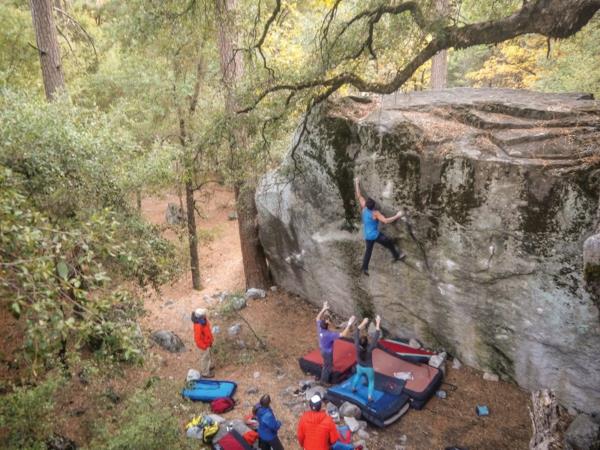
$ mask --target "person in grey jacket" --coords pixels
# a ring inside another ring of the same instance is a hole
[[[364,375],[368,382],[368,401],[371,403],[373,394],[375,381],[375,373],[373,368],[372,353],[376,346],[381,336],[380,325],[381,319],[378,314],[375,321],[376,327],[376,331],[374,336],[370,341],[366,333],[361,335],[361,331],[368,325],[369,319],[365,317],[354,333],[354,339],[357,355],[357,360],[356,373],[352,381],[352,391],[356,392],[356,386]]]

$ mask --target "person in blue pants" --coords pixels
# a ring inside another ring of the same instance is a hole
[[[356,374],[353,378],[351,387],[353,392],[356,392],[357,385],[363,376],[368,380],[368,401],[372,402],[375,380],[375,373],[373,368],[372,353],[376,346],[381,335],[380,326],[381,317],[378,315],[375,322],[376,326],[376,333],[370,341],[366,334],[361,334],[361,331],[367,326],[369,319],[365,317],[354,333],[354,340],[357,356]]]
[[[385,247],[391,252],[394,262],[404,259],[406,256],[404,252],[398,250],[393,241],[383,233],[379,231],[379,223],[389,224],[403,217],[403,213],[400,211],[394,216],[387,218],[377,209],[376,202],[371,198],[365,199],[361,194],[359,184],[359,178],[355,177],[355,193],[361,208],[361,218],[363,225],[363,230],[366,247],[361,270],[364,275],[369,276],[368,268],[374,245],[377,243]]]

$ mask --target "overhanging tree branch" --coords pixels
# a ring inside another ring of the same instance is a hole
[[[589,21],[600,8],[600,0],[536,0],[525,3],[521,9],[506,18],[462,26],[450,26],[442,28],[428,44],[409,62],[402,68],[397,69],[396,74],[390,81],[380,83],[367,80],[352,72],[344,72],[329,78],[314,79],[294,84],[281,84],[265,89],[250,106],[237,112],[246,113],[252,110],[270,94],[282,91],[299,92],[319,88],[326,88],[323,92],[315,95],[309,104],[311,108],[317,105],[345,85],[350,85],[360,91],[384,94],[390,94],[398,90],[415,72],[423,64],[441,50],[452,48],[460,49],[483,44],[495,44],[525,34],[538,34],[551,38],[566,38],[576,33]],[[408,2],[392,7],[383,7],[376,10],[390,14],[400,14],[409,10],[420,27],[426,24],[421,12],[414,2]],[[377,21],[382,18],[373,10],[368,10],[360,13],[346,24],[350,24],[367,16]],[[340,4],[336,0],[335,9]]]
[[[94,41],[91,35],[87,31],[81,24],[81,23],[72,16],[60,8],[54,6],[53,9],[64,16],[77,26],[77,27],[83,34],[90,44],[93,50],[96,61],[98,63],[98,56]]]

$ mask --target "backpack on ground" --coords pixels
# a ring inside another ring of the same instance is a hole
[[[219,431],[219,424],[211,418],[207,416],[195,416],[187,425],[186,423],[187,436],[195,438],[200,439],[207,444],[211,443],[214,437]]]
[[[250,445],[254,445],[254,444],[259,438],[259,436],[257,432],[253,430],[249,430],[251,431],[248,431],[242,435],[244,440]]]
[[[338,425],[337,428],[340,439],[337,441],[344,444],[348,444],[352,443],[352,434],[350,428],[346,425]]]
[[[235,406],[235,402],[229,397],[224,397],[213,400],[211,403],[211,411],[216,414],[220,414],[225,413],[232,410]]]

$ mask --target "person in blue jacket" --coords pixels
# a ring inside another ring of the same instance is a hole
[[[255,410],[255,414],[259,424],[258,428],[259,440],[259,448],[262,450],[285,450],[278,436],[278,431],[282,425],[281,422],[276,419],[272,410],[270,407],[271,400],[269,395],[265,394],[261,398]]]
[[[403,217],[403,213],[400,211],[395,215],[388,218],[383,215],[377,208],[376,202],[372,198],[365,199],[361,194],[359,184],[359,178],[355,177],[355,193],[361,208],[361,217],[366,247],[361,270],[364,275],[369,276],[368,268],[375,242],[388,249],[391,253],[394,261],[403,260],[406,256],[404,252],[398,250],[392,240],[379,230],[379,223],[389,224]]]

